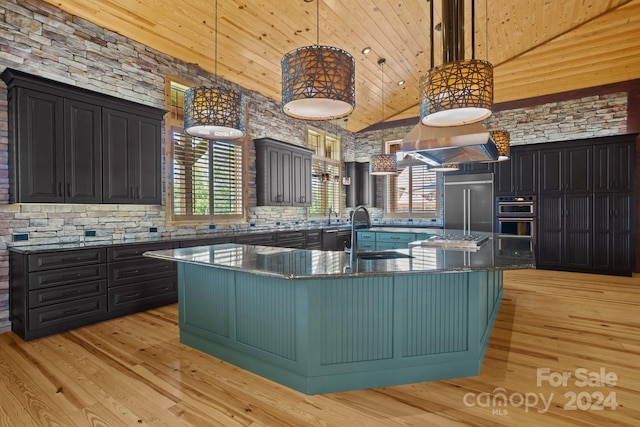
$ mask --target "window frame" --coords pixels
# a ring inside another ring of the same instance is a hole
[[[172,83],[188,88],[197,85],[191,82],[176,76],[166,75],[165,80],[165,105],[167,112],[165,116],[165,190],[166,194],[165,203],[165,221],[167,225],[180,225],[191,226],[216,224],[248,222],[248,172],[247,136],[233,141],[220,141],[224,143],[234,143],[241,148],[241,168],[240,172],[242,182],[238,191],[242,194],[240,210],[241,214],[217,215],[213,212],[207,215],[176,215],[174,211],[174,160],[173,133],[177,131],[183,133],[183,119],[175,117],[175,112],[171,103],[172,99]]]
[[[329,208],[341,215],[343,210],[343,202],[344,190],[340,180],[343,175],[342,148],[342,138],[338,135],[316,128],[309,126],[307,128],[307,146],[315,151],[312,157],[312,205],[308,210],[308,216],[311,218],[322,218],[328,215]],[[320,205],[317,209],[313,203],[318,199],[316,189],[319,185],[328,190],[322,192],[320,198]],[[327,141],[330,137],[333,141],[330,147],[331,153],[331,157],[326,157],[327,147]],[[316,138],[316,144],[310,143],[313,134]],[[323,179],[322,175],[329,174],[328,179]],[[333,191],[329,191],[328,185],[332,186]]]
[[[398,192],[397,183],[397,178],[402,172],[404,168],[422,167],[429,168],[426,164],[409,158],[405,156],[404,166],[402,159],[398,159],[398,174],[394,176],[388,176],[385,183],[384,214],[386,217],[399,218],[441,219],[442,211],[443,183],[443,174],[433,171],[435,175],[435,189],[434,193],[435,207],[434,211],[413,211],[413,197],[409,197],[408,201],[409,205],[409,212],[400,212],[390,210],[391,205],[390,201]],[[401,143],[400,139],[384,141],[384,153],[397,153]],[[409,171],[409,185],[408,194],[413,195],[413,174]]]

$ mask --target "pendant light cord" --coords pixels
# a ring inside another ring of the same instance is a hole
[[[316,0],[317,6],[316,21],[317,35],[316,46],[319,46],[319,8],[320,0]]]
[[[215,79],[214,81],[217,85],[218,77],[217,67],[218,51],[218,1],[216,0],[215,3],[215,21],[214,44],[215,52],[214,67],[214,71]]]

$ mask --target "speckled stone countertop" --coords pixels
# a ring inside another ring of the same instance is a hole
[[[329,278],[334,277],[454,272],[480,270],[506,270],[535,268],[534,254],[532,249],[519,244],[512,248],[513,238],[500,237],[493,233],[491,238],[478,250],[469,251],[447,248],[414,247],[389,251],[378,251],[405,257],[388,259],[365,259],[371,252],[360,251],[358,260],[351,265],[349,254],[339,251],[309,250],[234,244],[226,244],[146,252],[145,256],[211,267],[291,279]]]

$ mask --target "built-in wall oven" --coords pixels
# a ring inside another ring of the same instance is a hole
[[[520,197],[512,196],[502,196],[497,198],[496,203],[496,231],[500,237],[509,237],[518,238],[522,240],[521,242],[509,242],[508,244],[520,246],[528,246],[532,248],[535,242],[536,232],[536,201],[535,196],[524,196]]]

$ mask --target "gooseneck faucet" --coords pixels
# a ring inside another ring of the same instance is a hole
[[[370,215],[367,209],[364,205],[358,205],[353,211],[351,217],[351,237],[350,260],[350,264],[353,265],[357,260],[357,243],[356,220],[356,213],[361,210],[365,213],[366,219],[366,224],[367,228],[371,228],[371,222]]]
[[[327,225],[331,225],[331,215],[332,213],[335,214],[336,218],[339,218],[339,214],[330,207],[328,213],[328,220]]]

